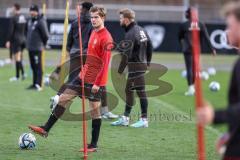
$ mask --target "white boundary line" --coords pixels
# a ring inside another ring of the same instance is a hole
[[[156,103],[160,104],[166,108],[170,109],[169,110],[177,112],[183,115],[187,115],[189,114],[179,109],[175,106],[169,103],[163,101],[159,99],[151,98],[151,101],[156,101]],[[218,136],[220,136],[222,133],[218,130],[208,125],[207,127],[206,125],[206,129]],[[178,122],[181,123],[187,123],[196,124],[196,120],[194,119],[193,121],[187,122]]]

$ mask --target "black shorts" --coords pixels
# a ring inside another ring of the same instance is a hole
[[[14,42],[12,43],[11,44],[11,50],[12,54],[17,54],[15,53],[22,52],[23,51],[25,47],[25,43],[22,43]]]
[[[90,100],[88,101],[96,102],[101,101],[101,97],[104,91],[105,87],[103,86],[102,85],[97,93],[93,93],[91,92],[93,85],[94,84],[90,84],[86,83],[84,85],[84,90],[85,88],[84,93],[86,98]],[[68,88],[76,92],[77,92],[78,95],[81,99],[82,95],[82,89],[81,85],[82,81],[78,78],[71,82],[72,83],[67,84],[67,88]]]

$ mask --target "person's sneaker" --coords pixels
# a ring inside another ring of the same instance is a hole
[[[148,120],[145,118],[139,118],[141,119],[137,122],[131,125],[131,127],[136,128],[147,128],[148,126]]]
[[[87,152],[97,152],[97,146],[96,145],[88,144],[87,148]],[[80,152],[84,152],[84,148],[82,148],[81,147]]]
[[[46,138],[48,136],[48,132],[44,130],[44,128],[40,126],[29,125],[28,128],[34,132],[34,133],[38,134],[43,137]]]
[[[15,77],[11,77],[9,80],[9,82],[14,82],[19,80],[19,78]]]
[[[119,116],[114,114],[111,112],[106,112],[108,113],[104,113],[102,116],[102,118],[107,119],[114,119],[119,118]]]
[[[42,91],[44,89],[38,84],[36,84],[35,87],[37,91]]]
[[[129,124],[129,117],[123,116],[121,117],[116,121],[111,123],[112,126],[128,126]]]
[[[189,88],[187,92],[185,92],[185,96],[194,96],[195,92],[195,90],[194,85],[190,85],[192,86],[189,86]]]
[[[59,102],[59,95],[56,95],[50,98],[50,109],[53,111]]]

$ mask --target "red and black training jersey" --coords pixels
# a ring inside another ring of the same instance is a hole
[[[94,84],[98,86],[104,86],[107,84],[108,76],[108,71],[109,63],[111,56],[111,48],[113,41],[111,34],[110,34],[106,28],[104,28],[98,31],[94,30],[91,35],[89,40],[87,56],[85,64],[83,68],[83,73],[81,73],[81,76],[84,76],[84,81],[85,83]]]

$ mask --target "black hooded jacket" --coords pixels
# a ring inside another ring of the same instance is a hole
[[[78,23],[78,19],[76,19],[72,22],[71,26],[70,31],[68,35],[67,46],[67,51],[71,54],[79,54],[80,49],[79,44],[79,40]],[[81,20],[80,18],[81,24],[82,38],[82,42],[83,54],[85,54],[87,53],[88,43],[92,30],[93,29],[92,26],[90,19],[90,17],[89,13],[85,14],[81,14]]]
[[[192,44],[193,46],[192,39],[192,31],[190,29],[191,25],[191,21],[189,20],[187,21],[182,23],[179,30],[178,37],[179,41],[182,46],[182,52],[186,54],[191,54],[192,52]],[[209,35],[207,31],[206,27],[203,23],[199,23],[200,33],[200,39],[201,43],[206,42],[207,46],[212,50],[214,49],[210,41]],[[183,39],[183,44],[182,42]]]
[[[149,66],[151,61],[152,55],[152,50],[153,50],[151,41],[149,37],[149,36],[145,30],[134,22],[125,28],[126,33],[124,41],[129,42],[131,42],[131,45],[127,45],[130,48],[124,48],[125,44],[120,52],[122,52],[123,53],[122,60],[120,64],[118,72],[122,73],[126,67],[127,65],[128,67],[129,72],[143,72],[147,70],[147,66]]]
[[[27,22],[25,16],[21,14],[20,14],[13,16],[10,20],[9,30],[7,38],[7,41],[11,41],[9,42],[14,43],[20,45],[24,43],[25,43],[26,39],[26,32],[25,34],[26,30],[26,24]]]
[[[43,15],[40,15],[35,18],[32,18],[28,20],[27,29],[27,47],[29,51],[42,51],[42,49],[46,46],[49,36],[49,34],[46,20]]]
[[[231,136],[231,138],[228,144],[225,156],[230,157],[239,157],[240,159],[240,76],[239,72],[240,68],[240,59],[239,57],[234,66],[230,83],[228,97],[228,106],[227,110],[221,110],[215,111],[214,122],[216,124],[220,124],[227,123],[229,127],[229,132]]]

